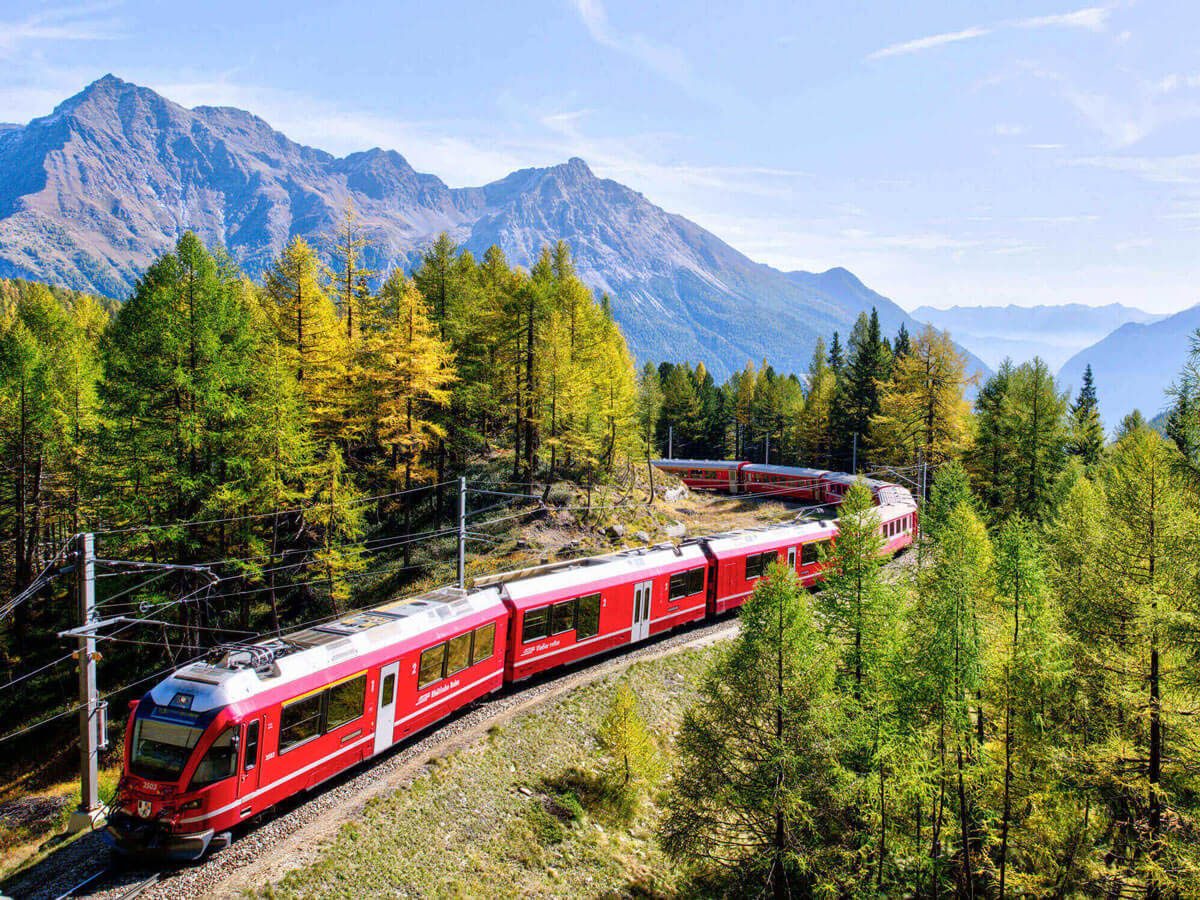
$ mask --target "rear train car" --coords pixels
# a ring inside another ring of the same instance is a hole
[[[691,489],[713,490],[734,494],[741,492],[743,488],[739,470],[748,464],[743,462],[730,461],[661,459],[650,462],[654,467],[678,477]]]

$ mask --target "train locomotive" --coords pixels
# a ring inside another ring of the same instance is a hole
[[[820,547],[838,538],[836,519],[758,527],[546,565],[479,579],[472,589],[444,588],[359,611],[279,637],[217,646],[206,659],[179,668],[130,705],[121,777],[104,834],[122,854],[191,861],[230,842],[232,830],[291,796],[306,791],[503,687],[740,607],[773,561],[785,564],[808,586],[821,578]],[[659,460],[653,464],[698,489],[783,496],[819,504],[839,503],[854,478],[822,470],[719,461]],[[906,488],[869,480],[886,554],[897,552],[912,543],[918,526],[916,504]]]

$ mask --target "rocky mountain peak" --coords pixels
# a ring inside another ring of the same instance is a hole
[[[643,359],[702,360],[718,378],[765,355],[783,370],[802,370],[817,336],[847,329],[863,306],[876,305],[889,332],[908,317],[843,269],[818,275],[781,272],[753,261],[687,219],[667,212],[620,182],[597,177],[579,156],[550,167],[522,169],[481,188],[452,189],[436,176],[418,172],[396,151],[374,147],[342,158],[296,143],[248,111],[226,107],[185,108],[147,89],[107,74],[26,127],[0,133],[0,275],[40,279],[119,297],[127,293],[146,266],[190,228],[210,243],[222,243],[252,276],[261,274],[292,236],[303,236],[322,248],[348,201],[358,209],[373,246],[367,264],[380,271],[413,264],[443,230],[477,254],[496,243],[514,264],[530,266],[544,247],[563,239],[570,244],[581,276],[595,289],[608,291],[634,353]]]

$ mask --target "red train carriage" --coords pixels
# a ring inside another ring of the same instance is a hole
[[[823,503],[824,499],[821,482],[822,478],[830,473],[825,470],[811,468],[778,466],[761,464],[747,464],[740,467],[739,474],[743,489],[748,492],[767,494],[810,502]]]
[[[904,495],[908,497],[907,502],[902,501],[876,507],[875,513],[880,517],[880,533],[884,540],[883,554],[892,555],[912,544],[917,528],[917,507],[905,490]]]
[[[132,706],[127,730],[124,769],[106,833],[121,850],[196,859],[214,842],[226,841],[231,828],[286,798],[316,785],[505,684],[741,606],[773,560],[787,563],[808,586],[821,578],[820,547],[837,537],[836,521],[778,525],[712,536],[679,546],[663,545],[535,568],[492,578],[472,592],[446,588],[351,615],[280,638],[219,648],[209,660],[179,669]],[[760,490],[795,489],[799,498],[838,503],[854,479],[837,473],[731,462],[659,461],[694,486],[734,492],[756,484]],[[917,510],[910,492],[896,485],[871,481],[885,554],[911,544],[917,527]]]
[[[652,465],[681,479],[688,488],[720,491],[736,494],[742,489],[739,471],[747,463],[734,461],[686,460],[652,460]]]
[[[278,639],[226,647],[209,661],[191,664],[171,675],[134,705],[127,728],[124,772],[106,831],[118,848],[186,859],[200,857],[216,836],[225,841],[231,828],[300,790],[309,789],[502,685],[508,612],[495,588],[469,594],[446,588],[424,596],[361,612]]]
[[[662,545],[528,570],[503,585],[511,613],[506,679],[518,681],[555,666],[564,665],[703,618],[706,612],[707,558],[698,543],[680,546]]]
[[[795,570],[806,587],[819,580],[822,566],[819,561],[820,548],[836,537],[837,529],[834,521],[775,526],[742,530],[706,538],[704,542],[715,569],[715,589],[710,592],[710,615],[717,615],[743,604],[759,579],[765,574],[771,562],[778,561]]]

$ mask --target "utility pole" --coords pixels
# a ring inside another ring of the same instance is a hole
[[[76,654],[78,662],[80,770],[81,784],[81,803],[70,817],[69,829],[72,833],[93,828],[106,813],[98,797],[98,762],[102,739],[101,730],[103,726],[96,679],[96,661],[98,657],[94,632],[79,633]],[[75,563],[77,598],[82,625],[87,627],[95,616],[95,569],[94,534],[85,533],[77,536],[77,546]]]
[[[858,433],[853,433],[852,458],[852,462],[851,475],[857,475],[857,455]]]
[[[668,453],[667,455],[668,459],[673,459],[673,425],[668,425]]]
[[[459,507],[457,553],[457,581],[459,589],[465,589],[465,571],[466,533],[466,513],[467,489],[465,476],[460,476],[459,481]]]
[[[770,465],[769,464],[770,437],[768,431],[765,436],[764,460],[764,464]]]

